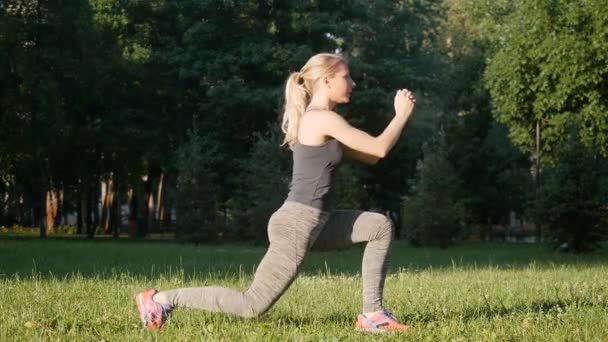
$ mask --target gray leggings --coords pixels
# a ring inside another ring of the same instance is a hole
[[[215,312],[221,312],[248,318],[259,316],[268,310],[293,282],[306,255],[311,248],[315,250],[328,250],[344,248],[360,242],[367,242],[364,253],[362,265],[363,291],[363,312],[370,312],[382,310],[382,296],[387,266],[387,259],[394,232],[392,222],[384,215],[377,213],[353,210],[335,210],[330,213],[300,203],[288,201],[270,217],[268,228],[270,246],[257,268],[252,285],[244,292],[233,289],[212,286],[208,287],[187,288],[158,292],[153,299],[163,305],[173,307],[190,307]]]

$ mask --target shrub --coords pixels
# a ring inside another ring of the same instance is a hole
[[[206,241],[215,239],[217,234],[216,210],[217,202],[217,189],[216,180],[217,176],[213,170],[213,166],[217,153],[216,147],[208,137],[199,136],[196,131],[189,133],[188,140],[176,152],[176,162],[178,171],[176,201],[176,219],[177,223],[176,234],[177,238],[199,241]]]
[[[267,226],[270,216],[281,206],[287,195],[291,176],[291,164],[290,160],[291,154],[286,148],[280,146],[282,141],[277,127],[271,127],[266,134],[258,133],[254,135],[254,143],[247,159],[242,162],[243,175],[238,184],[239,190],[235,205],[235,215],[240,237],[246,239],[252,239],[259,243],[267,243]]]
[[[459,236],[463,229],[466,216],[464,201],[461,196],[460,182],[452,165],[448,160],[446,144],[443,134],[439,134],[439,138],[430,145],[425,145],[423,159],[417,163],[417,173],[411,183],[410,195],[404,199],[402,215],[406,238],[414,245],[438,246],[445,249],[453,240]]]
[[[577,134],[571,134],[570,138],[561,143],[556,152],[557,159],[556,163],[543,170],[542,182],[538,189],[530,195],[529,206],[529,215],[535,222],[540,223],[548,228],[547,234],[553,242],[555,247],[560,247],[568,251],[577,252],[583,252],[592,250],[598,247],[600,242],[606,239],[608,231],[606,218],[608,211],[602,208],[602,201],[607,198],[606,175],[608,170],[606,161],[594,156],[578,139],[574,138]]]

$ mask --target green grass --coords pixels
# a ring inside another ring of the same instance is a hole
[[[193,286],[220,285],[245,289],[252,279],[252,272],[266,249],[244,245],[221,245],[197,246],[167,242],[61,239],[40,240],[28,238],[0,238],[0,340],[130,341],[145,340],[190,341],[295,340],[299,341],[344,340],[476,341],[481,340],[516,341],[524,340],[573,341],[606,340],[608,335],[608,251],[604,249],[589,255],[565,255],[537,245],[486,243],[468,243],[446,250],[412,248],[402,241],[395,242],[391,258],[392,266],[386,283],[385,304],[402,320],[414,326],[406,333],[377,336],[353,331],[354,319],[361,306],[360,247],[340,252],[312,253],[306,262],[303,274],[268,313],[257,319],[249,320],[185,309],[175,310],[166,329],[160,332],[142,330],[134,303],[134,293],[149,286],[164,289]]]

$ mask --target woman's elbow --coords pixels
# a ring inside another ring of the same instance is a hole
[[[377,150],[375,154],[374,152],[374,157],[381,159],[386,157],[389,151],[385,148],[381,148]]]
[[[382,158],[376,155],[373,155],[369,154],[371,155],[367,155],[364,161],[366,164],[371,165],[376,165]]]

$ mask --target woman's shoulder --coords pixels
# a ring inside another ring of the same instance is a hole
[[[298,140],[305,145],[318,146],[324,144],[332,136],[327,134],[327,126],[331,125],[332,118],[339,117],[337,113],[327,110],[312,110],[307,112],[301,119],[298,134]]]
[[[337,113],[331,110],[310,110],[305,113],[304,118],[308,118],[306,120],[314,121],[320,123],[326,121],[339,120],[343,120],[343,118]]]

